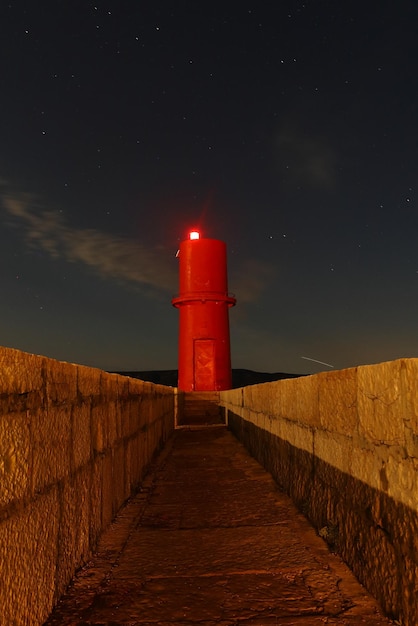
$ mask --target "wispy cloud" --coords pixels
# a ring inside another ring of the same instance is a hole
[[[277,274],[276,268],[270,263],[256,259],[248,258],[243,261],[239,269],[231,272],[231,276],[229,283],[232,290],[237,296],[239,302],[244,303],[255,302],[259,300],[263,292],[270,286]]]
[[[46,251],[53,259],[63,259],[71,263],[79,263],[87,266],[103,279],[114,279],[125,285],[137,286],[151,292],[161,291],[173,294],[177,291],[178,281],[178,263],[174,257],[174,251],[155,247],[146,247],[130,238],[114,235],[94,229],[83,229],[70,226],[60,212],[46,207],[34,195],[6,190],[0,196],[2,204],[8,215],[11,225],[18,227],[29,249]],[[249,258],[243,261],[239,268],[231,273],[230,287],[234,290],[240,304],[257,301],[274,278],[276,271],[272,265],[257,259]]]
[[[30,247],[43,249],[54,258],[62,258],[69,262],[85,264],[103,278],[111,278],[126,283],[136,284],[148,288],[174,293],[177,286],[177,265],[173,256],[158,248],[144,247],[134,240],[93,229],[78,229],[70,226],[59,212],[46,208],[30,195],[16,192],[4,192],[2,196],[2,203],[13,222],[23,229],[24,238]]]

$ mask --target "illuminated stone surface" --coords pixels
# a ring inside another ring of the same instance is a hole
[[[289,625],[319,626],[324,624],[381,626],[391,623],[379,613],[377,606],[338,557],[332,554],[286,495],[279,491],[271,476],[257,463],[223,426],[177,431],[155,464],[141,491],[123,510],[102,538],[97,554],[76,579],[46,624],[50,626],[78,624],[184,625],[189,624],[230,626],[241,623],[253,626],[284,624]]]
[[[96,546],[99,537],[121,506],[139,485],[154,452],[160,448],[174,427],[174,393],[172,389],[102,372],[94,369],[56,361],[6,348],[0,348],[0,626],[40,625],[46,619],[76,570],[85,563]]]
[[[239,390],[221,392],[220,399],[230,427],[239,439],[276,479],[334,549],[338,551],[361,581],[379,601],[386,612],[406,626],[416,626],[418,622],[418,414],[417,385],[418,359],[401,359],[396,361],[269,383]]]

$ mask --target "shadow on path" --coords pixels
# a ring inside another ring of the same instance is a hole
[[[213,626],[289,626],[356,625],[381,626],[393,623],[382,616],[376,604],[338,557],[330,553],[326,545],[269,475],[224,426],[177,430],[151,469],[140,492],[128,502],[108,531],[103,536],[97,553],[79,573],[46,624],[50,626],[75,624],[84,625]]]

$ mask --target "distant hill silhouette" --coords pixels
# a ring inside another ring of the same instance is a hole
[[[256,384],[289,378],[295,378],[302,375],[297,374],[292,374],[280,372],[276,373],[258,372],[246,369],[232,369],[232,388],[236,388]],[[150,371],[124,371],[112,372],[119,374],[151,382],[168,386],[176,387],[178,382],[178,370],[152,370]]]

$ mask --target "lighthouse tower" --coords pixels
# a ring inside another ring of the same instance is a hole
[[[236,304],[236,299],[228,294],[227,275],[226,244],[220,240],[201,238],[199,231],[191,231],[187,240],[181,242],[179,252],[179,295],[172,300],[172,305],[179,309],[179,322],[178,389],[185,391],[217,391],[231,388],[231,369],[229,323],[228,309]]]

